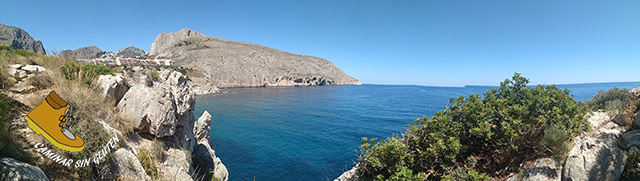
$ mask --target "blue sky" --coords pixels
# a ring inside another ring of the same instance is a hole
[[[380,0],[346,1],[342,0],[298,1],[157,1],[34,1],[0,1],[0,23],[22,28],[44,43],[46,50],[74,49],[85,46],[96,45],[104,50],[113,51],[132,45],[148,51],[156,36],[163,32],[174,32],[184,28],[190,28],[208,35],[229,40],[250,42],[294,53],[316,56],[331,61],[348,74],[368,83],[383,84],[410,84],[439,86],[494,85],[518,71],[534,83],[554,84],[603,82],[640,81],[640,1],[454,1],[402,1]]]

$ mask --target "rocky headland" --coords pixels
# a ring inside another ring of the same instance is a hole
[[[246,42],[230,41],[207,36],[199,32],[189,29],[183,29],[177,32],[159,34],[152,45],[149,55],[157,57],[174,59],[176,65],[198,69],[203,73],[198,80],[194,80],[194,84],[204,87],[250,87],[273,86],[311,86],[334,85],[361,85],[360,81],[346,74],[332,63],[324,59],[311,56],[294,54]]]
[[[26,31],[22,29],[17,27],[9,26],[2,24],[0,24],[0,45],[7,45],[14,49],[22,49],[34,52],[40,55],[47,55],[43,45],[41,41],[35,39],[29,35]]]

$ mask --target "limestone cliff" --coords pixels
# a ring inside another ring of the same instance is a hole
[[[4,45],[8,45],[15,49],[22,49],[30,51],[37,53],[45,56],[46,52],[41,41],[36,40],[32,37],[24,30],[20,28],[11,26],[7,26],[3,24],[0,24],[0,44]]]
[[[195,68],[203,72],[205,79],[201,81],[193,81],[197,84],[209,84],[219,87],[246,87],[269,86],[304,86],[327,85],[361,85],[360,81],[346,74],[332,63],[324,59],[310,56],[290,53],[250,43],[226,40],[210,37],[190,29],[183,29],[177,32],[159,34],[153,44],[149,53],[152,56],[173,59],[177,65]]]

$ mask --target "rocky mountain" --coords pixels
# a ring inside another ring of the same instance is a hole
[[[219,87],[246,87],[269,86],[303,86],[326,85],[361,85],[360,81],[346,74],[332,63],[324,59],[311,56],[294,54],[246,42],[230,41],[207,36],[199,32],[188,29],[183,29],[177,32],[159,34],[153,44],[149,54],[161,58],[172,58],[177,65],[195,68],[203,72],[202,79],[193,79],[196,85],[208,84]]]
[[[101,54],[105,52],[96,46],[94,45],[92,46],[82,47],[75,50],[63,50],[58,54],[62,57],[74,57],[78,59],[82,59],[95,58],[99,56],[99,54]]]
[[[124,48],[116,52],[117,57],[131,58],[135,58],[144,54],[145,54],[145,51],[141,49],[137,48],[133,46],[129,46],[129,47]]]
[[[45,56],[46,52],[41,41],[36,40],[32,37],[24,30],[20,28],[11,26],[7,26],[3,24],[0,24],[0,44],[4,45],[8,45],[15,49],[22,49],[30,51],[37,53]]]

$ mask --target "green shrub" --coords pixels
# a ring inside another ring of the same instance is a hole
[[[85,83],[90,84],[93,80],[97,79],[101,75],[114,75],[115,71],[111,67],[103,65],[85,64],[83,65],[72,61],[68,61],[62,66],[60,68],[66,79],[73,80],[79,78]]]
[[[448,174],[444,176],[442,180],[454,181],[455,180],[467,180],[467,181],[471,180],[475,181],[480,180],[488,180],[491,178],[485,173],[480,173],[475,170],[474,169],[475,164],[476,166],[477,160],[474,156],[469,156],[462,167],[452,168],[444,168],[447,170]]]
[[[9,51],[13,50],[10,46],[6,45],[0,45],[0,50],[5,50]]]
[[[138,159],[145,170],[146,174],[150,176],[153,180],[154,179],[158,178],[158,165],[154,157],[156,157],[154,155],[145,149],[140,149],[138,153]]]
[[[156,81],[159,79],[159,72],[157,70],[153,69],[149,72],[149,77],[150,75],[151,80]]]
[[[16,49],[15,52],[16,54],[27,57],[38,56],[38,54],[34,52],[29,51],[21,49]]]
[[[535,87],[526,87],[529,80],[515,73],[512,79],[507,79],[501,83],[499,89],[492,89],[485,92],[483,97],[477,94],[450,99],[450,103],[445,110],[436,112],[433,117],[417,119],[412,125],[408,125],[408,131],[403,134],[402,143],[395,138],[380,142],[366,151],[366,155],[360,159],[359,173],[365,180],[382,178],[388,178],[398,172],[402,166],[409,168],[415,173],[431,173],[429,179],[440,178],[445,175],[457,175],[451,172],[457,170],[458,165],[464,165],[464,160],[470,156],[476,157],[482,165],[473,172],[467,169],[466,173],[477,178],[484,178],[481,173],[489,173],[495,176],[499,176],[505,167],[516,169],[520,162],[540,156],[552,154],[560,154],[564,152],[563,143],[581,131],[589,129],[589,124],[584,118],[587,108],[573,99],[568,90],[561,90],[554,85],[548,86],[539,85]],[[389,153],[389,149],[403,150]],[[381,170],[386,167],[388,171]]]
[[[604,111],[619,110],[629,99],[628,94],[629,90],[625,88],[621,89],[616,87],[613,88],[606,91],[601,90],[595,95],[594,95],[592,99],[585,101],[585,102],[589,107],[592,111],[602,110]]]

